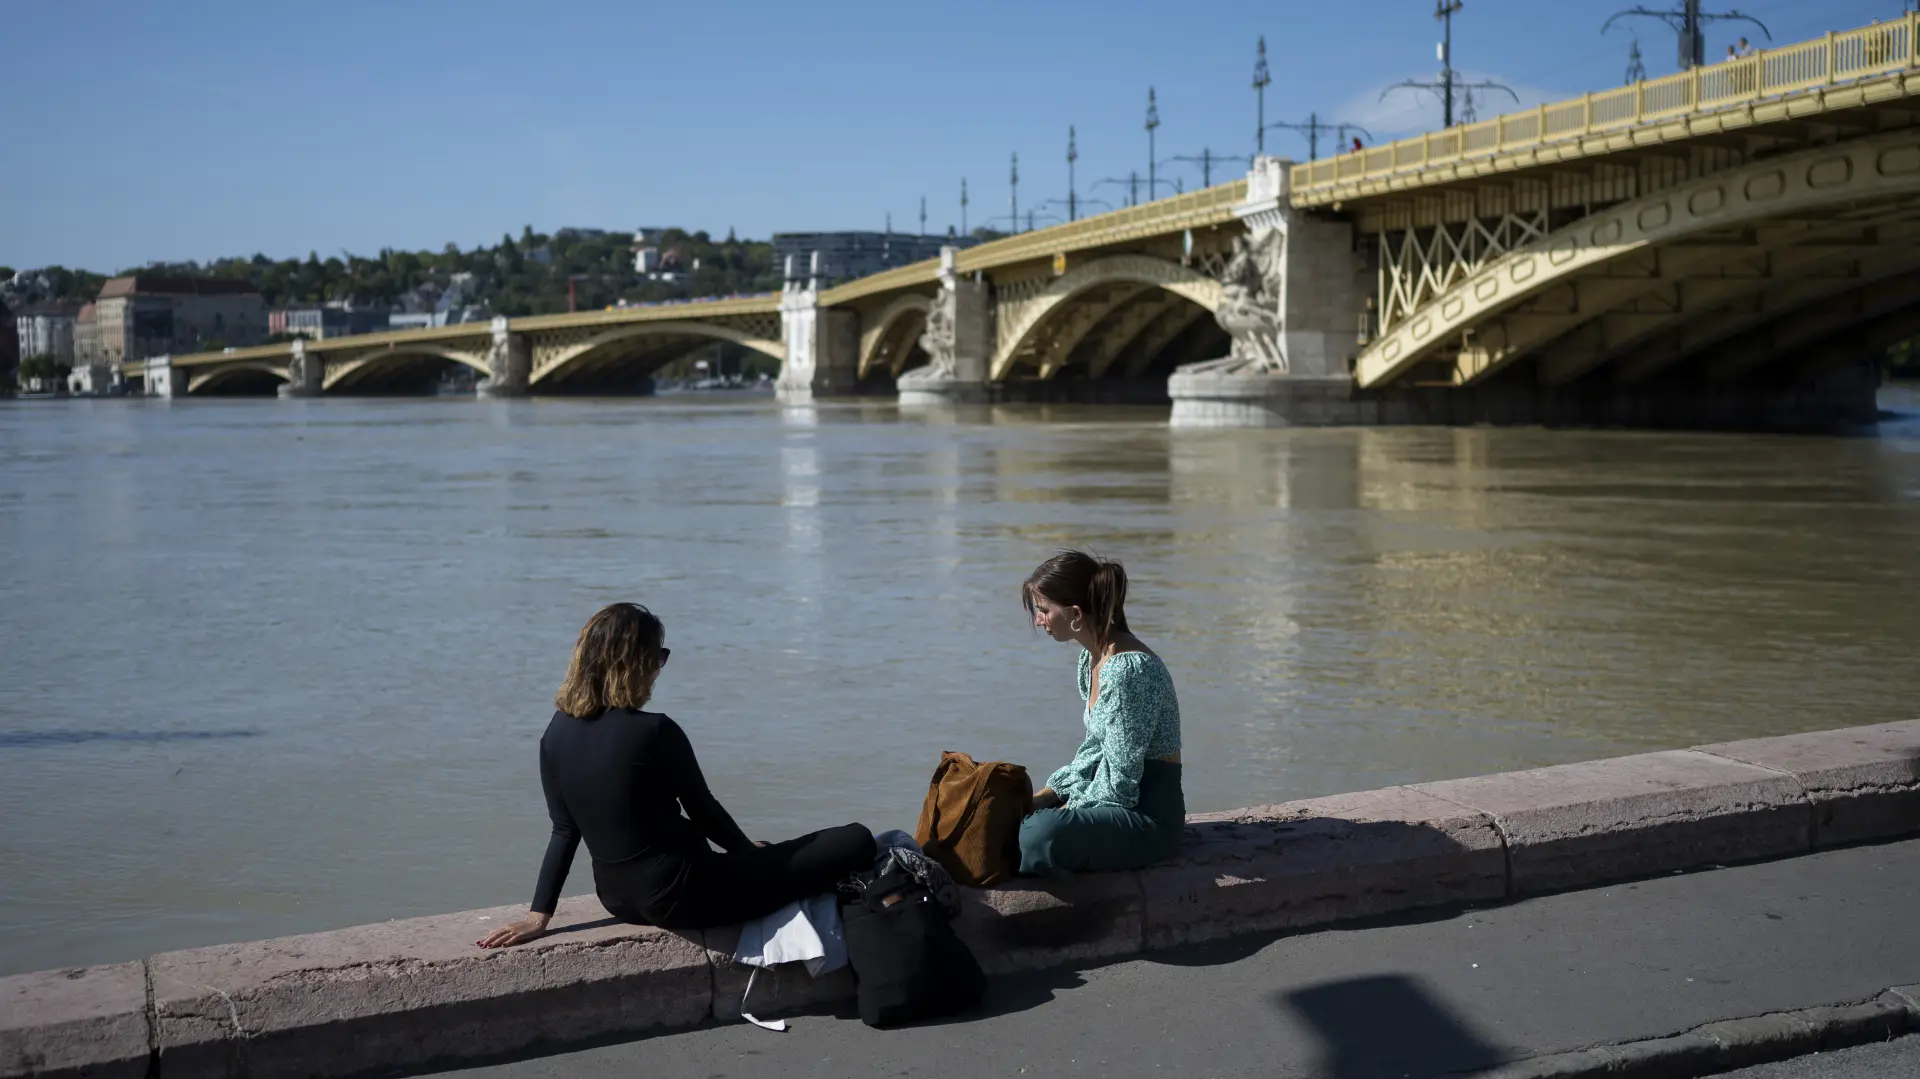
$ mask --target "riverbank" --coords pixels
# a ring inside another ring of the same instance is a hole
[[[1177,945],[1318,926],[1410,910],[1485,903],[1725,864],[1773,859],[1861,842],[1920,834],[1920,720],[1736,742],[1196,815],[1178,861],[1136,873],[1087,876],[1060,885],[1036,882],[972,893],[958,927],[990,973],[1095,963]],[[0,978],[0,1076],[330,1076],[470,1061],[674,1030],[738,1017],[746,971],[730,964],[733,931],[682,934],[616,923],[588,896],[563,902],[551,934],[527,945],[489,954],[471,945],[484,928],[519,913],[518,905],[376,924],[317,934],[159,954],[143,961]],[[770,1012],[843,1000],[852,990],[846,971],[817,981],[785,971],[755,984],[755,1010]]]

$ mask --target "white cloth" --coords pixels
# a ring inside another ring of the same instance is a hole
[[[848,964],[843,927],[836,894],[829,891],[787,905],[759,919],[744,924],[734,958],[736,962],[757,967],[767,967],[790,962],[804,962],[810,974],[816,978]]]
[[[758,1026],[777,1031],[787,1030],[785,1021],[760,1021],[746,1010],[758,969],[786,963],[803,963],[811,976],[816,978],[848,965],[843,926],[836,894],[829,891],[789,904],[757,920],[743,924],[733,961],[754,967],[742,999],[742,1017]]]

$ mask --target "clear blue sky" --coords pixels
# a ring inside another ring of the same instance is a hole
[[[1158,154],[1249,153],[1255,114],[1250,78],[1256,36],[1267,36],[1273,81],[1266,94],[1269,121],[1319,115],[1362,123],[1381,139],[1438,126],[1438,106],[1403,94],[1382,105],[1381,88],[1403,79],[1431,80],[1438,29],[1431,0],[1243,0],[885,3],[425,0],[297,5],[256,0],[8,0],[0,5],[9,105],[0,124],[0,263],[23,268],[55,263],[109,272],[154,261],[262,252],[275,257],[488,243],[522,227],[676,225],[762,238],[776,230],[847,228],[916,228],[920,197],[927,197],[930,232],[958,223],[960,177],[971,185],[970,225],[1007,212],[1009,152],[1020,152],[1022,205],[1066,194],[1066,127],[1078,125],[1080,190],[1118,202],[1123,192],[1093,182],[1146,167],[1144,112],[1149,84],[1159,95]],[[1455,66],[1514,85],[1528,104],[1621,83],[1631,35],[1599,27],[1625,0],[1470,0],[1455,21]],[[1756,0],[1738,7],[1765,20],[1781,44],[1901,14],[1902,0]],[[1657,22],[1634,21],[1651,76],[1675,70],[1674,36]],[[1305,159],[1304,139],[1273,130],[1268,151]],[[1719,23],[1708,37],[1711,57],[1746,27]],[[1198,171],[1175,165],[1191,190]]]

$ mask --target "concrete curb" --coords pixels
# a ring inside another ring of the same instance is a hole
[[[1920,721],[1729,743],[1192,816],[1180,858],[1140,872],[1096,875],[971,892],[957,928],[990,973],[1102,961],[1171,945],[1604,884],[1728,863],[1788,856],[1845,843],[1920,835]],[[512,949],[482,953],[471,941],[523,908],[503,907],[157,955],[142,962],[0,978],[0,1078],[143,1075],[152,1078],[341,1076],[451,1064],[677,1029],[738,1016],[745,977],[730,961],[736,929],[682,935],[613,921],[590,896],[564,900],[549,936]],[[1800,1046],[1897,1021],[1919,1030],[1912,990],[1880,1002],[1742,1027],[1720,1025],[1633,1048],[1588,1049],[1554,1066],[1605,1068],[1537,1074],[1673,1074],[1683,1062],[1733,1059],[1750,1044]],[[781,971],[754,983],[756,1014],[838,1003],[850,997],[851,979]]]
[[[1920,1031],[1920,986],[1896,987],[1865,1003],[1817,1007],[1706,1024],[1675,1036],[1582,1049],[1565,1053],[1529,1058],[1476,1074],[1487,1079],[1688,1079],[1891,1039]]]

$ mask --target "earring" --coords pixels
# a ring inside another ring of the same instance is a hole
[[[1076,632],[1080,631],[1081,627],[1080,620],[1075,618],[1070,624],[1070,631]]]

